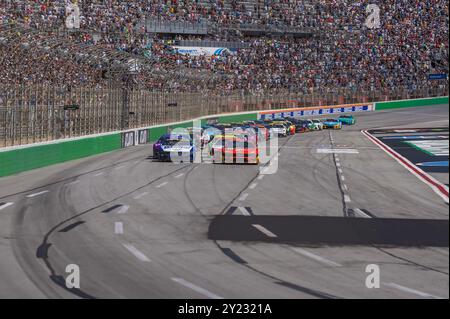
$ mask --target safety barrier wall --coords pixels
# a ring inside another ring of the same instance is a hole
[[[82,158],[116,150],[132,146],[156,141],[160,136],[169,132],[173,129],[183,127],[192,127],[194,121],[183,122],[157,126],[147,127],[137,129],[94,136],[82,137],[20,146],[14,147],[0,148],[0,177],[12,175],[26,171],[68,161]],[[212,120],[222,123],[237,122],[247,120],[257,119],[257,113],[243,113],[241,114],[235,114],[203,117],[198,119],[202,125]]]
[[[12,149],[0,149],[0,177],[16,174],[22,172],[51,165],[81,158],[120,149],[121,147],[121,133],[115,133],[100,136],[75,139],[71,140],[45,143],[37,145],[11,148]]]
[[[14,147],[0,148],[0,177],[11,175],[30,170],[68,161],[112,151],[126,147],[155,141],[162,135],[175,128],[193,126],[193,120],[183,122],[139,128],[120,132],[107,133],[95,136],[89,136]],[[239,122],[247,120],[254,120],[262,118],[289,116],[297,117],[318,115],[335,114],[346,112],[367,112],[371,111],[406,107],[423,106],[442,104],[449,104],[448,96],[444,97],[413,100],[342,105],[287,109],[256,112],[250,112],[231,114],[222,114],[197,118],[203,125],[212,120],[221,123]]]
[[[404,100],[384,102],[379,102],[375,103],[375,109],[378,110],[401,108],[411,107],[424,106],[443,104],[448,104],[449,102],[449,97],[447,96],[445,97],[429,98],[409,100]]]

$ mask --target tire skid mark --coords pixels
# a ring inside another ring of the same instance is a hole
[[[34,187],[18,192],[5,195],[0,197],[0,199],[2,199],[27,193],[40,189],[46,188],[52,186],[62,183],[64,183],[77,178],[91,174],[95,172],[100,172],[106,169],[111,168],[119,164],[121,164],[136,160],[136,158],[141,158],[141,156],[118,162],[117,163],[101,167],[101,168],[94,169],[87,172],[68,177],[58,180],[54,182],[50,182],[39,186]],[[95,158],[96,161],[99,158]],[[95,159],[91,159],[92,162]],[[89,163],[89,161],[86,162]],[[86,165],[86,163],[83,164]]]
[[[287,282],[278,278],[267,273],[257,269],[245,262],[242,262],[245,260],[229,248],[223,247],[220,244],[217,240],[213,240],[214,243],[222,253],[236,263],[262,276],[271,280],[276,284],[284,286],[293,290],[299,291],[306,294],[319,298],[326,299],[339,299],[341,298],[330,294],[315,290],[292,283]],[[235,197],[231,200],[229,204],[225,206],[219,215],[224,215],[230,210],[231,206],[241,195],[247,188],[258,176],[258,173]],[[290,136],[280,148],[284,146],[291,140],[293,136]]]
[[[51,262],[48,252],[52,244],[50,241],[50,236],[59,228],[65,224],[82,216],[92,212],[104,206],[130,195],[138,190],[145,188],[165,178],[186,168],[189,165],[184,165],[180,168],[178,168],[166,174],[153,179],[144,185],[118,196],[113,199],[95,206],[62,221],[53,227],[45,234],[41,245],[37,248],[36,255],[37,259],[42,259],[50,273],[50,278],[53,282],[67,291],[83,299],[95,299],[97,298],[79,289],[68,289],[65,285],[65,280],[63,276],[57,274]]]
[[[284,281],[276,277],[259,270],[247,264],[244,259],[230,249],[223,247],[219,244],[217,240],[213,240],[214,243],[222,253],[238,264],[243,266],[250,270],[259,274],[274,281],[275,285],[276,284],[282,285],[288,288],[308,294],[319,298],[330,299],[335,299],[340,298],[326,293],[325,293]],[[242,194],[247,189],[249,185],[255,181],[255,180],[260,174],[256,174],[254,178],[251,179],[237,195],[228,202],[220,212],[219,215],[230,214],[234,213],[235,209],[232,205]],[[189,194],[186,187],[190,172],[185,175],[184,183],[185,187],[185,194],[190,202],[194,207],[203,217],[209,221],[211,220],[211,217],[201,211],[201,209],[197,207],[192,199]],[[281,146],[279,146],[279,149],[286,145],[290,141],[294,135],[286,139],[285,143]],[[214,175],[214,169],[213,172]]]

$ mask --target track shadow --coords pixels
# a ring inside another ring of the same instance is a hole
[[[358,218],[303,216],[250,216],[222,215],[214,218],[209,227],[208,238],[212,240],[251,241],[257,241],[279,243],[341,245],[371,245],[404,246],[426,246],[449,247],[449,220],[410,219]],[[269,236],[261,230],[260,225],[275,236]]]

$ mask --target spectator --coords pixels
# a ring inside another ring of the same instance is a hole
[[[106,86],[109,82],[101,72],[110,65],[103,61],[89,62],[80,58],[80,49],[84,44],[101,51],[116,50],[126,55],[146,57],[149,68],[143,68],[137,76],[148,89],[207,90],[224,93],[239,90],[254,92],[294,91],[298,92],[346,90],[357,91],[394,90],[398,88],[413,90],[427,86],[437,86],[439,82],[429,83],[426,76],[431,72],[448,72],[448,2],[441,0],[387,0],[379,3],[381,18],[381,28],[373,30],[365,26],[366,6],[374,1],[324,0],[300,1],[285,0],[273,1],[255,1],[254,7],[244,5],[244,1],[206,0],[189,1],[185,0],[150,0],[144,1],[90,0],[80,1],[82,35],[61,35],[58,31],[64,29],[66,0],[47,1],[20,0],[16,1],[3,1],[0,5],[0,62],[4,67],[0,74],[0,83],[38,83]],[[234,40],[250,42],[249,47],[222,57],[191,56],[179,54],[155,35],[147,35],[143,26],[146,19],[155,19],[196,23],[206,21],[220,30],[225,27],[229,30],[245,24],[275,28],[312,27],[317,31],[317,36],[297,39],[292,38],[246,37],[239,36],[239,32],[220,32],[213,36],[188,36],[178,35],[176,39],[191,39]],[[15,24],[41,31],[42,35],[22,34],[2,42],[2,24]],[[45,44],[49,36],[77,43],[67,53],[57,49],[47,51]]]

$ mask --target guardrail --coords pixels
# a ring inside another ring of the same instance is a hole
[[[423,106],[425,106],[443,104],[448,104],[449,102],[449,98],[447,95],[446,97],[434,98],[429,98],[410,100],[402,100],[383,102],[379,102],[375,103],[375,106],[376,110],[380,110],[400,108]]]
[[[0,177],[12,175],[22,172],[68,161],[117,150],[121,148],[121,133],[112,133],[110,134],[103,134],[96,136],[69,139],[8,148],[0,149]]]

